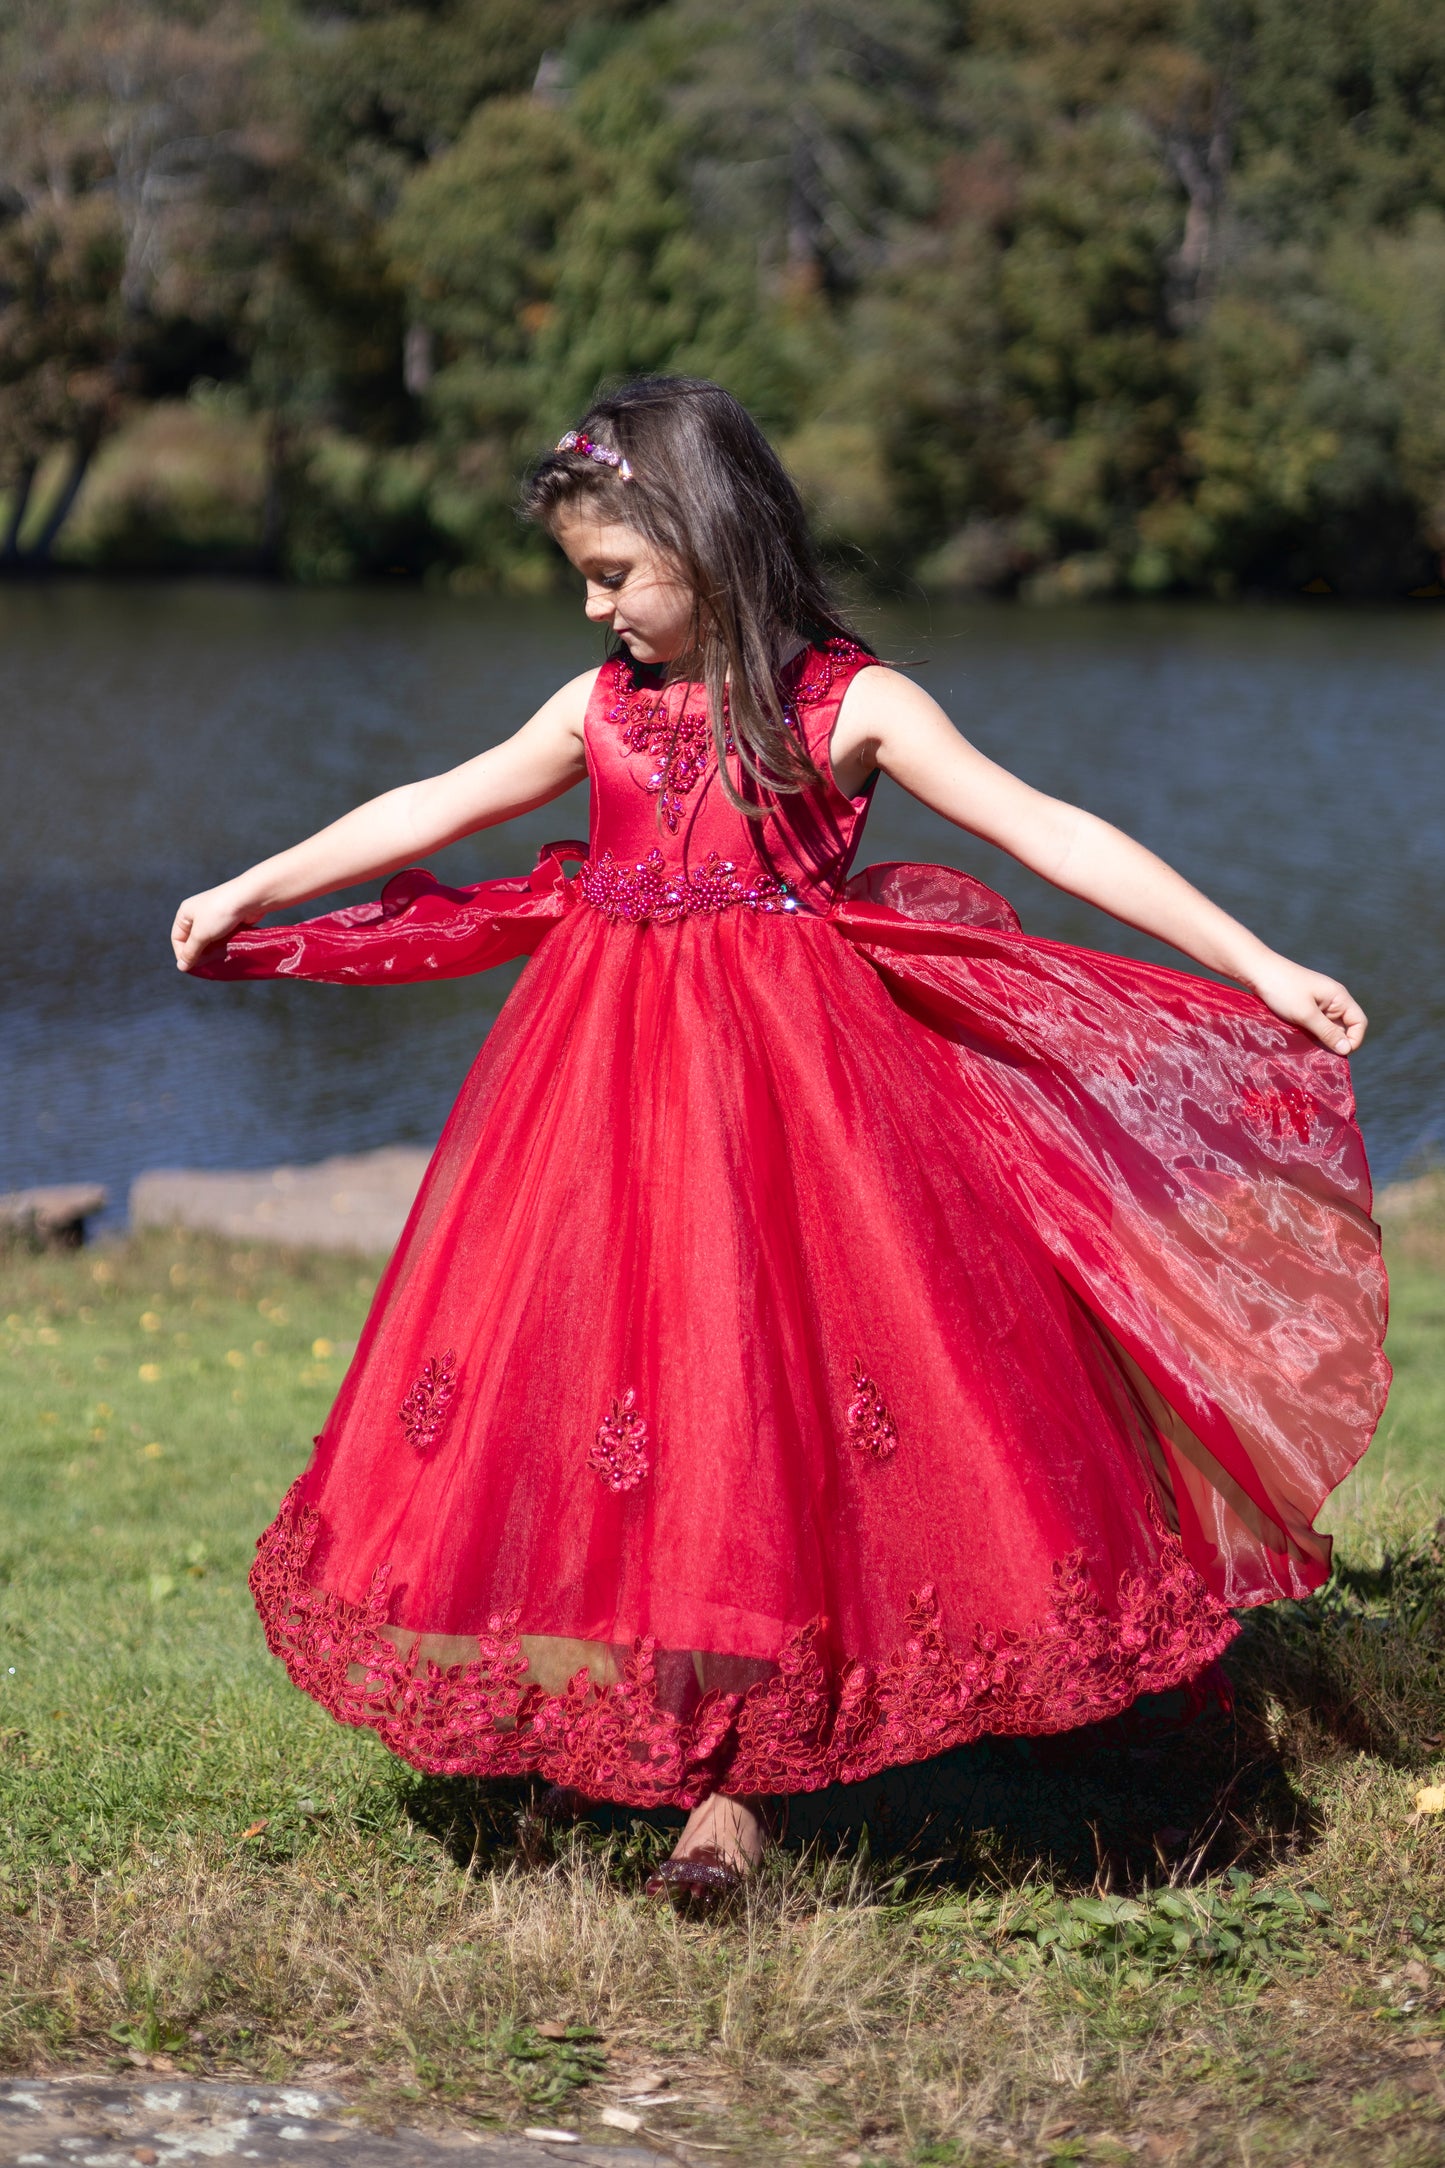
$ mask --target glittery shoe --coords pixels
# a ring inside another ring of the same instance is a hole
[[[662,1862],[645,1883],[645,1895],[669,1900],[675,1910],[697,1916],[716,1911],[743,1890],[748,1871],[725,1856],[717,1847],[708,1846],[682,1857],[672,1857]]]

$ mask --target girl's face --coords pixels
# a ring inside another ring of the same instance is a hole
[[[674,562],[642,534],[625,524],[605,519],[582,503],[559,512],[551,522],[551,532],[586,583],[585,611],[591,622],[608,627],[623,642],[637,663],[666,664],[683,657],[695,643],[695,606],[693,593]]]

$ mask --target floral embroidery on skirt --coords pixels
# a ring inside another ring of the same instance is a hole
[[[429,1358],[397,1412],[411,1445],[419,1452],[427,1452],[437,1443],[443,1431],[458,1379],[456,1351],[449,1349],[440,1355]]]
[[[629,1388],[613,1405],[598,1427],[594,1444],[588,1454],[588,1465],[613,1492],[624,1493],[638,1486],[649,1471],[650,1462],[646,1448],[647,1426],[644,1418],[635,1409],[635,1390]]]
[[[896,1424],[875,1382],[864,1370],[861,1361],[854,1361],[854,1393],[847,1410],[846,1425],[848,1442],[855,1448],[879,1460],[890,1458],[898,1445],[898,1434]]]

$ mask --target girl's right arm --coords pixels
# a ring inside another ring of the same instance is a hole
[[[449,772],[396,788],[363,804],[314,835],[215,888],[187,898],[178,909],[171,936],[178,969],[188,972],[204,950],[271,912],[364,880],[389,874],[470,833],[497,824],[556,798],[586,775],[583,722],[597,673],[591,670],[562,687],[516,734]]]

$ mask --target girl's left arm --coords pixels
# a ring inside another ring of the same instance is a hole
[[[995,844],[1050,882],[1175,947],[1207,968],[1246,984],[1280,1017],[1303,1027],[1333,1051],[1346,1056],[1360,1046],[1368,1024],[1364,1012],[1339,981],[1295,963],[1273,951],[1154,854],[1106,821],[1035,789],[983,755],[960,734],[938,704],[908,678],[881,666],[860,671],[846,691],[829,750],[841,789],[857,789],[875,766],[953,823]]]

